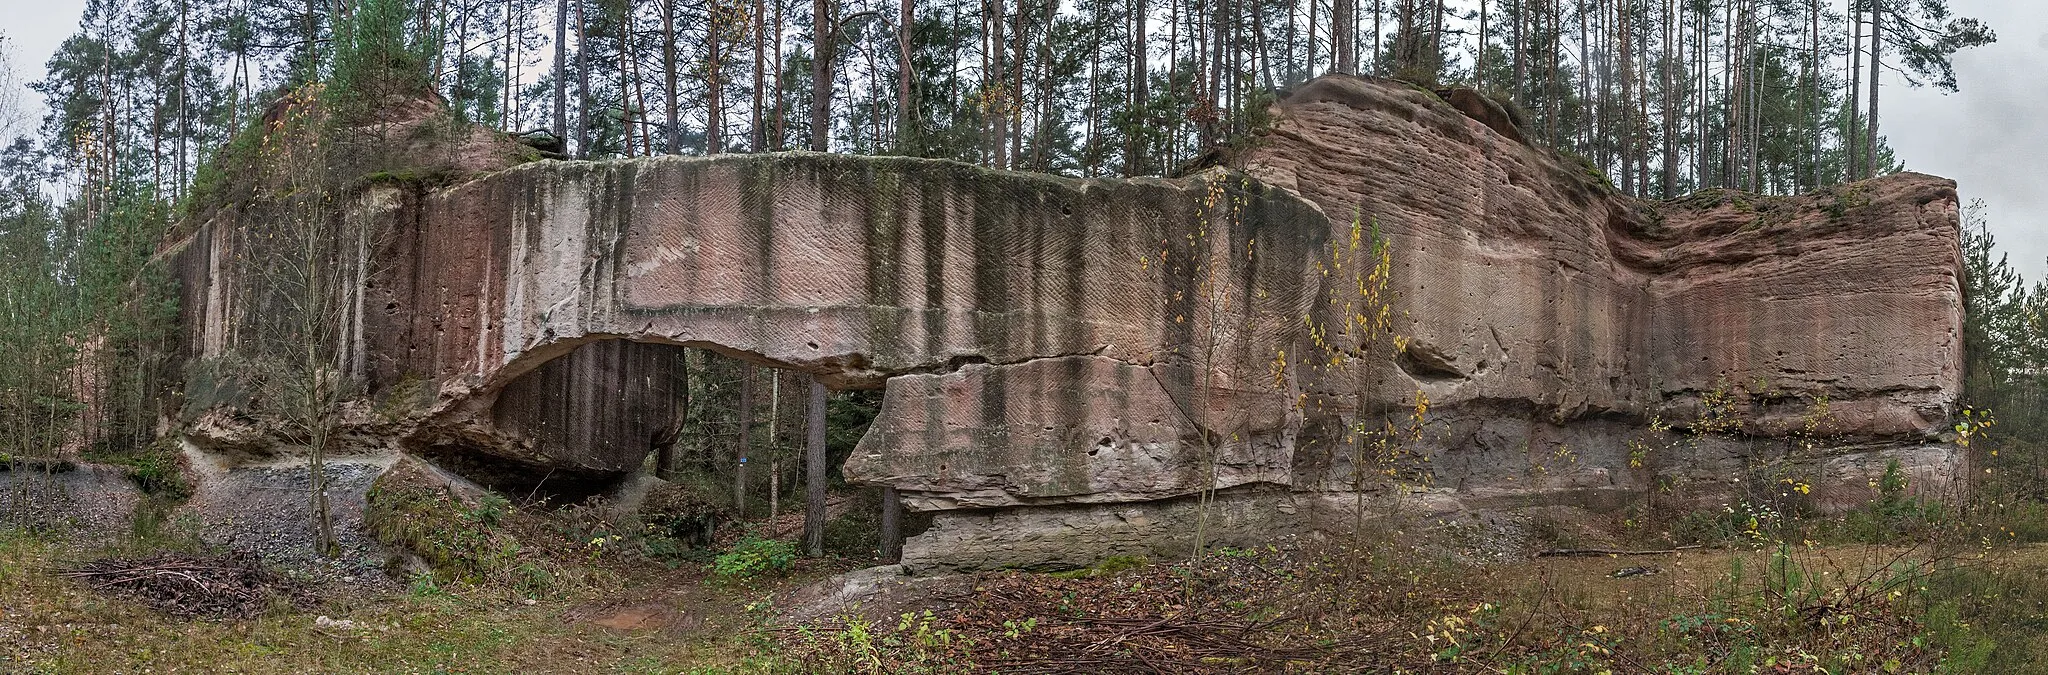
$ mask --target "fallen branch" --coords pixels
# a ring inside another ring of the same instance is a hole
[[[254,555],[237,552],[216,559],[166,553],[151,558],[126,560],[114,559],[94,561],[76,569],[56,571],[55,575],[86,582],[93,591],[126,593],[161,611],[178,616],[193,617],[245,618],[259,614],[272,599],[293,597],[300,590],[297,585],[265,569]]]

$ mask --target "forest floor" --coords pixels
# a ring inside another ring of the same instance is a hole
[[[65,573],[183,546],[157,539],[91,547],[53,537],[0,532],[0,673],[349,673],[1286,672],[2043,672],[2048,662],[2048,545],[2023,544],[1943,550],[1928,546],[1756,542],[1644,555],[1558,556],[1484,565],[1431,558],[1396,543],[1328,542],[1214,553],[1178,564],[1114,558],[1095,569],[1061,574],[985,573],[902,586],[897,594],[830,598],[845,574],[874,562],[841,558],[803,559],[784,573],[741,580],[718,576],[707,563],[604,562],[603,582],[533,592],[420,579],[384,590],[345,585],[282,588],[268,608],[246,618],[180,618],[98,581]]]
[[[713,581],[701,566],[664,567],[655,564],[600,587],[566,589],[536,599],[498,588],[420,583],[387,593],[339,584],[272,604],[268,611],[246,619],[179,618],[153,609],[139,598],[107,593],[61,574],[109,551],[79,551],[59,542],[17,533],[0,535],[0,672],[99,673],[692,673],[691,664],[739,664],[763,612],[753,608],[772,591],[846,570],[850,565],[833,561],[805,561],[789,576],[758,584]]]

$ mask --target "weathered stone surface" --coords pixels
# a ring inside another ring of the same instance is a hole
[[[1868,452],[1889,442],[1914,443],[1940,434],[1960,388],[1958,232],[1954,183],[1908,173],[1799,197],[1763,197],[1714,190],[1667,203],[1615,197],[1602,178],[1572,160],[1498,132],[1502,120],[1479,104],[1484,98],[1450,92],[1451,106],[1427,91],[1366,79],[1332,76],[1306,84],[1276,105],[1276,128],[1239,161],[1248,173],[1317,202],[1341,229],[1351,217],[1372,223],[1393,242],[1399,329],[1416,343],[1397,371],[1371,371],[1314,385],[1335,391],[1372,390],[1378,406],[1400,408],[1417,390],[1428,394],[1437,426],[1416,443],[1434,460],[1432,478],[1477,498],[1554,495],[1582,501],[1589,490],[1639,495],[1658,479],[1694,478],[1706,466],[1723,485],[1743,471],[1803,457]],[[1726,457],[1642,428],[1653,417],[1684,430],[1703,416],[1729,420],[1720,430],[1763,436]],[[1686,447],[1644,455],[1630,449]],[[1815,471],[1807,479],[1849,481]]]
[[[401,425],[411,451],[613,476],[637,466],[675,415],[665,346],[689,346],[810,373],[839,388],[887,387],[880,415],[844,469],[854,481],[898,487],[913,508],[942,512],[905,553],[911,569],[1080,565],[1113,552],[1168,556],[1187,550],[1199,521],[1209,542],[1230,542],[1320,526],[1303,504],[1353,503],[1359,494],[1416,493],[1433,513],[1554,506],[1689,508],[1736,496],[1760,479],[1813,482],[1820,508],[1846,505],[1894,457],[1931,490],[1958,474],[1957,452],[1938,440],[1959,387],[1957,202],[1951,182],[1910,173],[1803,197],[1763,198],[1716,191],[1659,204],[1617,197],[1594,170],[1520,139],[1512,117],[1483,97],[1349,77],[1324,77],[1282,99],[1273,129],[1224,168],[1177,180],[1079,180],[994,171],[929,160],[797,154],[528,164],[444,188],[362,190],[339,219],[357,226],[360,292],[349,297],[346,370],[380,393],[423,382],[436,398]],[[216,357],[236,350],[238,280],[221,263],[239,250],[226,219],[199,231],[178,256],[196,355]],[[1312,343],[1344,343],[1347,280],[1324,272],[1356,227],[1392,243],[1393,339],[1338,360]],[[1369,447],[1354,430],[1401,426],[1396,451]],[[1196,493],[1224,489],[1196,518]],[[1419,392],[1429,405],[1411,426]]]
[[[1163,372],[1185,398],[1193,377],[1195,335],[1213,335],[1217,354],[1271,355],[1292,347],[1313,297],[1309,266],[1325,230],[1314,211],[1293,197],[1221,172],[1190,181],[1077,181],[997,172],[931,161],[783,155],[584,164],[539,164],[490,176],[422,199],[416,232],[403,232],[390,257],[445,261],[380,285],[372,294],[394,310],[369,319],[372,348],[372,381],[407,372],[433,373],[452,405],[415,438],[425,445],[457,443],[492,451],[474,431],[500,432],[510,420],[484,426],[475,411],[520,395],[519,377],[576,347],[616,339],[698,347],[811,372],[838,387],[872,387],[891,375],[940,374],[975,364],[1020,364],[1062,355],[1089,355],[1099,367],[1076,370],[1057,386],[1079,392],[1115,392],[1142,376],[1155,394],[1143,402],[1151,430],[1118,430],[1082,420],[1083,407],[1053,405],[1043,380],[996,403],[1010,418],[974,434],[914,444],[923,435],[895,436],[887,453],[862,453],[853,475],[914,475],[871,460],[911,461],[960,450],[983,462],[957,465],[964,472],[1013,475],[1041,470],[1043,456],[962,448],[992,435],[1023,440],[1025,427],[1058,427],[1036,450],[1077,457],[1098,443],[1065,430],[1087,426],[1109,435],[1179,439],[1196,425],[1158,396]],[[978,491],[961,502],[989,505],[1034,499],[1025,480],[1020,493],[929,482],[911,492]],[[1257,357],[1217,360],[1214,392],[1266,376]],[[611,393],[645,372],[564,379],[563,385]],[[1114,485],[1055,489],[1062,499],[1121,501]],[[1287,400],[1271,395],[1234,404],[1258,403],[1263,425],[1284,419]],[[1184,482],[1145,490],[1152,497],[1198,489]],[[644,434],[628,434],[610,442],[651,447]],[[1143,484],[1157,477],[1127,470],[1122,483]],[[897,418],[904,403],[887,403],[884,419]],[[1242,255],[1254,239],[1261,255]],[[1210,194],[1230,200],[1205,206]]]
[[[1309,501],[1280,489],[1219,492],[1205,504],[1200,498],[1186,497],[1108,505],[1067,505],[1030,508],[940,512],[929,531],[906,541],[901,565],[914,574],[1013,567],[1026,569],[1055,570],[1083,568],[1112,555],[1140,556],[1153,559],[1175,559],[1194,551],[1198,535],[1205,546],[1247,547],[1269,543],[1282,534],[1303,531],[1308,524]]]
[[[882,412],[846,466],[848,478],[898,487],[910,509],[925,510],[996,507],[1024,504],[1133,502],[1187,495],[1208,487],[1289,483],[1291,401],[1284,392],[1203,387],[1189,368],[1165,364],[1135,365],[1100,356],[1071,356],[1035,360],[1004,366],[972,365],[944,375],[914,374],[890,379]]]
[[[1666,218],[1647,241],[1660,249],[1641,262],[1658,274],[1652,280],[1651,368],[1659,396],[1676,407],[1694,405],[1701,392],[1738,387],[1762,400],[1745,402],[1756,430],[1777,434],[1800,427],[1797,407],[1759,405],[1788,397],[1828,397],[1830,410],[1824,433],[1861,438],[1907,438],[1942,429],[1960,391],[1962,359],[1957,196],[1953,182],[1917,174],[1904,174],[1797,198],[1771,198],[1712,192],[1663,206]]]

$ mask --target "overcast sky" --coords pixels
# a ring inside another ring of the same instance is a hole
[[[1880,128],[1909,169],[1958,180],[1965,200],[1980,198],[1987,201],[1991,226],[2000,244],[2031,280],[2048,271],[2048,168],[2048,113],[2043,112],[2042,97],[2048,93],[2048,0],[1951,0],[1956,14],[1984,19],[2000,34],[1998,44],[1965,52],[1956,59],[1961,93],[1946,96],[1932,89],[1911,89],[1891,78],[1881,96]],[[0,33],[6,34],[15,71],[24,83],[40,76],[45,60],[74,29],[85,0],[0,0]],[[23,90],[20,95],[36,104],[35,94]]]
[[[1880,95],[1880,133],[1886,135],[1908,169],[1957,179],[1964,200],[1984,198],[1990,210],[1990,224],[1998,241],[2030,279],[2039,279],[2048,265],[2048,161],[2048,118],[2042,110],[2042,96],[2048,93],[2048,3],[2041,0],[1951,0],[1958,15],[1980,18],[1992,26],[1999,36],[1998,43],[1959,54],[1956,63],[1961,92],[1945,96],[1933,89],[1887,88]]]

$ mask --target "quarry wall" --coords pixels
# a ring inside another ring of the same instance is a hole
[[[345,205],[342,221],[362,224],[360,274],[347,296],[347,370],[373,393],[420,383],[424,400],[396,430],[408,452],[511,467],[611,476],[635,471],[675,414],[674,367],[655,347],[682,345],[812,374],[836,388],[886,388],[880,414],[843,470],[852,481],[898,488],[910,508],[937,514],[932,530],[909,541],[904,562],[915,569],[1083,565],[1108,554],[1175,555],[1191,548],[1197,519],[1209,544],[1248,544],[1353,522],[1360,493],[1448,516],[1539,507],[1692,509],[1736,497],[1759,471],[1812,483],[1814,508],[1840,508],[1867,497],[1869,480],[1896,460],[1927,490],[1952,483],[1964,456],[1942,437],[1961,387],[1961,303],[1956,186],[1909,173],[1789,198],[1712,190],[1666,203],[1620,197],[1587,165],[1524,141],[1507,114],[1471,91],[1432,92],[1389,81],[1331,75],[1282,97],[1272,127],[1216,165],[1177,179],[1075,179],[996,171],[942,161],[802,153],[525,164],[438,188],[369,187]],[[229,211],[174,248],[191,362],[227,358],[251,316],[230,261],[249,252]],[[1356,283],[1376,236],[1387,242],[1385,290]]]

